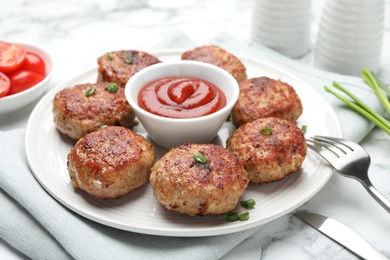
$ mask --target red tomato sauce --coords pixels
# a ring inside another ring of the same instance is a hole
[[[138,96],[138,103],[140,107],[149,112],[161,116],[171,118],[191,118],[204,116],[215,112],[223,108],[226,104],[226,98],[222,91],[217,87],[209,82],[201,79],[180,77],[166,77],[151,82],[142,87]]]

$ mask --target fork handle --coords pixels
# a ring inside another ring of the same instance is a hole
[[[369,182],[363,185],[371,196],[387,211],[390,215],[390,201],[383,195]]]

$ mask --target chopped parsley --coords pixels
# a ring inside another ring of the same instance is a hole
[[[272,129],[271,129],[267,127],[263,127],[261,130],[261,134],[264,135],[268,135],[272,134]]]
[[[133,62],[133,57],[132,55],[128,53],[129,54],[125,54],[123,57],[124,62],[127,64],[132,64]]]
[[[114,93],[118,91],[118,84],[114,82],[109,82],[111,83],[108,83],[105,87],[106,90],[111,93]]]
[[[96,91],[96,88],[92,87],[88,89],[85,93],[86,96],[88,97],[94,95]]]
[[[202,164],[206,164],[208,160],[206,156],[199,152],[197,152],[193,157],[194,161]]]

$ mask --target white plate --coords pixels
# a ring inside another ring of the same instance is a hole
[[[28,162],[33,173],[41,185],[55,198],[61,203],[75,212],[96,222],[116,228],[140,233],[167,236],[189,236],[187,237],[218,235],[235,232],[255,227],[275,219],[295,209],[308,200],[320,190],[330,178],[332,173],[330,168],[325,166],[313,153],[309,152],[301,171],[297,174],[293,174],[281,181],[269,184],[259,185],[250,184],[244,194],[243,199],[254,198],[257,204],[255,208],[250,210],[250,220],[243,222],[228,222],[224,216],[191,217],[168,211],[157,203],[152,194],[151,186],[147,184],[140,188],[117,200],[100,200],[92,197],[83,192],[73,190],[67,170],[66,158],[74,143],[59,133],[54,125],[52,113],[52,100],[56,92],[65,87],[80,83],[94,82],[97,76],[96,67],[56,87],[45,96],[41,100],[34,109],[27,124],[25,148]],[[241,58],[247,68],[248,77],[267,76],[285,81],[293,86],[302,100],[304,111],[298,122],[298,126],[308,125],[306,136],[317,134],[336,136],[341,137],[341,130],[335,113],[322,97],[305,83],[292,75],[270,64],[247,58]],[[154,52],[162,61],[179,59],[182,51],[178,50]],[[225,145],[225,140],[233,130],[231,123],[226,123],[219,132],[216,142]],[[140,124],[134,131],[146,136],[145,131]],[[237,206],[238,213],[245,210]],[[159,150],[159,156],[165,151]]]

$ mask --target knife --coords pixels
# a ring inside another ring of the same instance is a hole
[[[311,226],[346,248],[359,257],[370,260],[371,259],[380,260],[378,259],[383,259],[390,260],[380,252],[359,234],[351,228],[346,225],[339,222],[331,218],[317,214],[306,212],[300,211],[294,214],[307,223]]]

